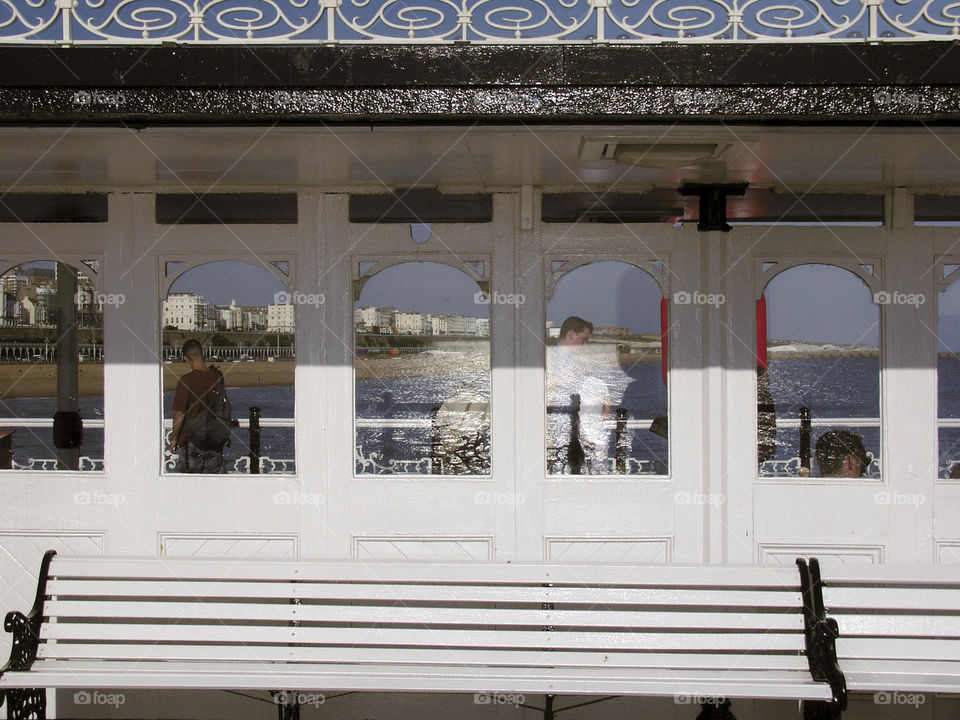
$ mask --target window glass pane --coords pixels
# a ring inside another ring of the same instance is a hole
[[[356,473],[361,474],[399,474],[484,475],[490,473],[489,422],[490,377],[490,337],[489,304],[475,281],[466,273],[438,263],[412,262],[391,266],[373,276],[366,283],[354,310],[355,346]]]
[[[939,478],[960,478],[960,283],[955,282],[939,295],[938,342],[938,402]],[[955,270],[956,266],[948,269]]]
[[[92,275],[62,263],[39,261],[13,267],[0,276],[2,303],[0,307],[0,469],[47,470],[103,470],[103,313],[106,306],[121,304],[125,298],[99,293]],[[53,420],[59,412],[56,433]]]
[[[175,280],[161,306],[163,343],[164,468],[167,472],[248,473],[259,467],[259,473],[295,473],[294,410],[295,327],[294,310],[297,303],[305,305],[307,312],[316,310],[323,302],[323,296],[286,291],[278,276],[263,268],[240,262],[211,262],[189,270]],[[202,447],[203,441],[191,435],[201,432],[191,420],[216,376],[208,372],[210,365],[221,371],[231,407],[231,418],[239,424],[231,430],[229,444],[221,448]],[[176,419],[175,404],[185,405],[185,417],[177,450],[171,447],[172,432]],[[202,353],[194,368],[183,356],[197,342]],[[177,399],[178,387],[182,387],[179,403]]]
[[[597,262],[575,269],[560,279],[547,306],[546,348],[547,416],[546,459],[548,475],[667,474],[668,468],[666,377],[661,349],[661,318],[662,292],[653,277],[629,264],[618,262]]]
[[[879,379],[879,308],[864,281],[847,270],[827,265],[812,264],[794,267],[773,277],[765,291],[767,325],[765,334],[762,325],[763,311],[758,312],[758,342],[766,335],[767,369],[762,366],[763,353],[758,360],[758,399],[759,475],[764,476],[786,476],[809,475],[825,477],[879,477],[880,432]]]

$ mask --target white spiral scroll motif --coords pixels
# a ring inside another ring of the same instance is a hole
[[[80,0],[58,4],[57,0],[0,0],[0,42],[10,45],[157,44],[168,42],[199,44],[449,44],[646,43],[782,43],[956,40],[960,35],[960,0]]]

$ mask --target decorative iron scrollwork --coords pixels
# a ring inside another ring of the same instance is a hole
[[[7,703],[7,720],[46,720],[46,690],[42,689],[8,689],[0,694],[0,705],[1,707],[5,696]]]
[[[46,594],[46,585],[51,561],[56,554],[55,550],[48,550],[42,559],[34,605],[27,616],[18,611],[12,611],[7,614],[4,623],[4,630],[13,633],[13,642],[9,662],[0,669],[0,675],[10,670],[19,671],[29,670],[36,657],[43,614],[43,606]]]
[[[29,618],[19,611],[12,611],[7,613],[4,623],[4,630],[13,634],[11,653],[9,661],[3,670],[25,671],[29,669],[36,658],[39,641],[39,633],[41,617]]]
[[[826,617],[823,601],[821,579],[818,560],[812,557],[808,563],[799,557],[797,563],[800,573],[807,657],[811,675],[816,681],[829,683],[833,694],[832,702],[804,701],[803,706],[804,720],[838,720],[847,705],[847,691],[845,677],[839,666],[836,651],[836,638],[840,635],[836,619]]]
[[[302,43],[405,43],[415,44],[569,42],[796,42],[877,41],[910,39],[954,41],[960,33],[960,15],[956,4],[927,0],[878,0],[851,5],[848,0],[814,0],[801,4],[786,4],[777,0],[752,0],[739,6],[720,0],[482,0],[436,3],[425,0],[322,0],[239,0],[226,4],[219,0],[189,6],[181,0],[31,0],[27,2],[0,0],[0,37],[5,43],[38,44],[158,44],[169,42],[197,44]]]
[[[43,618],[43,610],[50,564],[56,553],[53,549],[43,554],[34,604],[29,614],[25,615],[18,611],[11,611],[5,616],[4,629],[13,634],[11,653],[7,664],[0,669],[0,676],[9,671],[28,671],[35,660],[38,652],[40,630]],[[8,705],[7,716],[10,720],[45,720],[46,700],[46,691],[42,688],[13,688],[0,693],[0,706],[5,699]]]

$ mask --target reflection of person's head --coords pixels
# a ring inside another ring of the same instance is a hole
[[[836,477],[851,478],[860,477],[866,473],[870,460],[865,450],[861,436],[852,432],[840,430],[826,432],[817,440],[815,453],[822,477]]]
[[[570,316],[562,323],[559,338],[559,345],[570,346],[574,346],[585,345],[589,340],[593,330],[593,324],[577,316]]]

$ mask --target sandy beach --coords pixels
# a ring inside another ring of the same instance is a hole
[[[51,397],[56,395],[56,363],[8,363],[0,365],[0,398],[39,397]],[[291,385],[294,381],[294,362],[242,362],[238,363],[226,362],[218,365],[224,373],[227,387],[269,386]],[[80,395],[101,395],[103,391],[103,365],[98,363],[82,363],[79,368]],[[179,377],[189,369],[185,363],[163,364],[164,390],[174,390]]]

